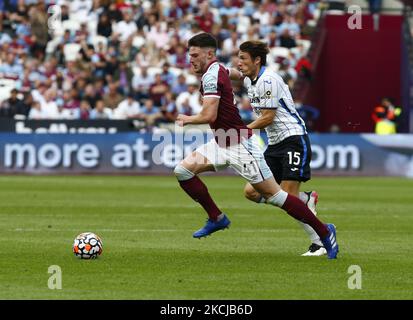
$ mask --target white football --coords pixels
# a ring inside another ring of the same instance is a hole
[[[73,248],[73,252],[75,256],[81,259],[95,259],[101,254],[103,249],[103,245],[102,241],[99,236],[94,233],[90,232],[86,232],[78,235],[74,240]]]

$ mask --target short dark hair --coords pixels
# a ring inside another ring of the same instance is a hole
[[[201,33],[196,35],[189,39],[188,44],[188,48],[191,47],[211,48],[213,48],[216,50],[218,46],[216,38],[212,35],[208,33]]]
[[[269,52],[269,49],[267,44],[263,42],[259,41],[245,41],[247,42],[243,42],[240,46],[240,51],[245,52],[247,52],[254,61],[256,57],[260,57],[261,59],[261,65],[265,66],[266,64],[266,57]]]

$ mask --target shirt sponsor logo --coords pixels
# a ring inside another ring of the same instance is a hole
[[[217,87],[215,83],[209,82],[211,83],[204,83],[203,85],[204,91],[212,92],[216,92],[217,91]]]
[[[260,103],[260,98],[258,97],[253,97],[252,99],[251,97],[251,101],[252,105],[254,103]]]

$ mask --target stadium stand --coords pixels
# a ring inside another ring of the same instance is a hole
[[[250,39],[265,39],[271,47],[269,67],[278,70],[288,84],[292,87],[309,78],[311,66],[308,56],[317,23],[327,4],[312,0],[247,1],[241,0],[216,0],[206,1],[190,0],[152,1],[134,0],[130,1],[84,0],[67,1],[63,0],[15,1],[2,1],[0,8],[0,106],[5,108],[12,89],[18,89],[18,99],[29,105],[21,110],[30,110],[37,101],[41,106],[36,105],[37,118],[90,119],[91,111],[96,108],[96,102],[102,100],[106,104],[100,107],[114,111],[106,114],[109,118],[115,115],[118,120],[126,112],[115,112],[120,103],[130,96],[141,106],[146,106],[146,99],[155,97],[155,112],[160,114],[155,124],[173,122],[171,115],[176,112],[178,94],[172,90],[178,86],[179,75],[183,76],[187,85],[194,83],[195,76],[190,72],[185,42],[194,34],[204,31],[211,32],[218,38],[220,49],[218,53],[220,60],[230,66],[237,64],[236,48],[243,41]],[[161,75],[164,86],[160,93],[147,94],[134,84],[142,73],[144,68],[149,75],[146,85],[152,89],[157,75]],[[242,98],[245,94],[241,84],[233,84],[240,109],[247,110]],[[48,97],[62,112],[55,113],[43,112],[47,108],[46,93]],[[15,114],[11,112],[2,112],[3,116],[23,118],[29,116],[30,111],[25,114]],[[402,6],[400,2],[393,0],[385,0],[382,6]],[[80,112],[81,102],[87,100],[90,111]],[[368,8],[367,0],[353,0],[352,3]],[[162,71],[165,64],[169,65],[168,71]],[[75,112],[63,112],[67,109],[76,109]],[[52,9],[58,7],[60,16]],[[191,109],[185,112],[197,112]]]

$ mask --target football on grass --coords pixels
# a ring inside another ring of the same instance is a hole
[[[73,252],[75,256],[81,259],[96,259],[102,253],[103,247],[102,241],[99,236],[91,232],[86,232],[78,235],[74,240],[73,248]]]

